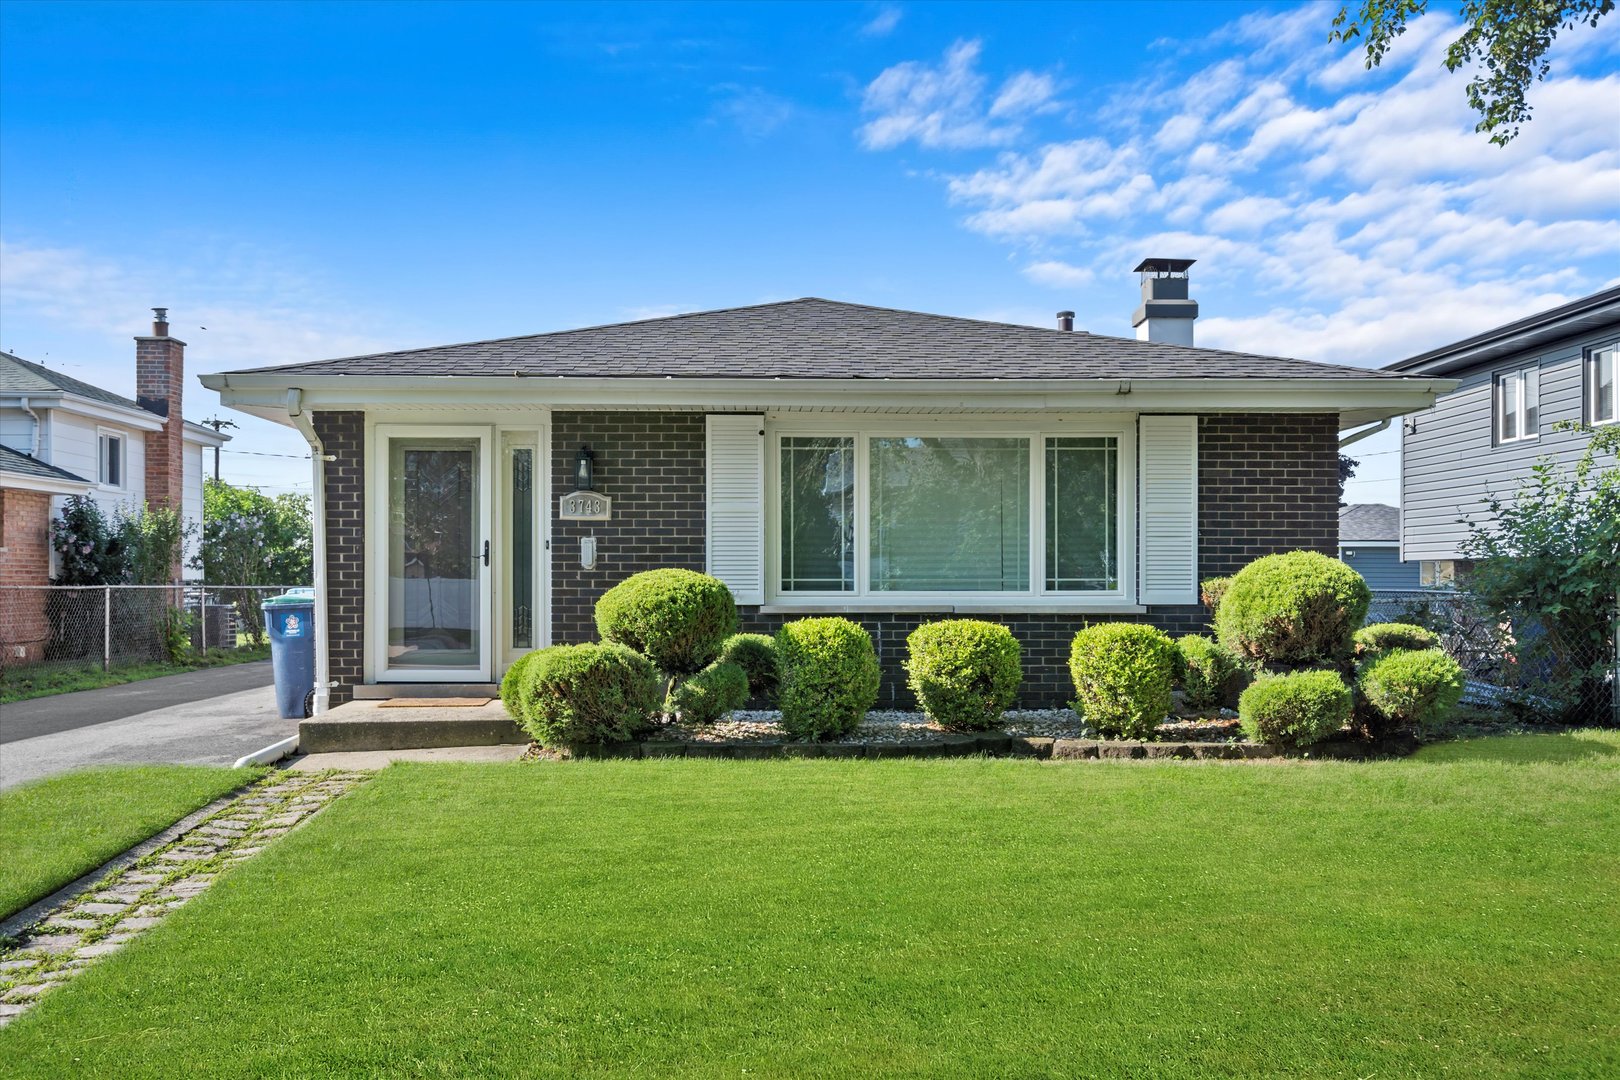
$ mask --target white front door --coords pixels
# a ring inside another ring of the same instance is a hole
[[[493,650],[490,551],[493,506],[492,431],[485,427],[379,426],[374,483],[383,517],[372,552],[372,590],[382,609],[375,614],[372,644],[380,681],[490,682]]]

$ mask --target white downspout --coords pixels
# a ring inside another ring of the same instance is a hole
[[[1341,450],[1355,443],[1389,428],[1393,422],[1393,418],[1386,418],[1381,421],[1362,429],[1340,437],[1338,445]]]
[[[20,400],[21,411],[30,417],[32,424],[30,444],[30,456],[37,460],[43,460],[40,456],[42,440],[42,423],[39,417],[31,407],[27,396],[23,396]]]
[[[315,638],[315,682],[312,714],[319,717],[328,711],[331,684],[328,639],[328,590],[326,570],[326,530],[324,492],[325,462],[335,460],[335,456],[327,454],[307,412],[302,409],[302,389],[292,388],[287,393],[287,409],[290,420],[305,438],[311,449],[313,484],[313,519],[312,554],[317,630]]]

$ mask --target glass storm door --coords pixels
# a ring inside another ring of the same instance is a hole
[[[490,675],[490,435],[480,429],[448,428],[383,433],[387,478],[387,518],[383,572],[386,576],[380,677],[392,681],[488,682]]]

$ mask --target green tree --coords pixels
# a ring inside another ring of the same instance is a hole
[[[201,569],[210,586],[308,585],[312,579],[312,529],[309,497],[290,493],[272,497],[256,490],[210,479],[204,481],[204,508],[202,538],[193,564]],[[237,609],[254,644],[262,642],[263,627],[258,593],[249,589],[224,589],[224,595]]]
[[[1511,497],[1489,496],[1483,516],[1459,519],[1469,531],[1459,550],[1475,564],[1465,583],[1507,636],[1504,652],[1518,669],[1521,708],[1552,718],[1589,721],[1600,718],[1606,706],[1606,674],[1615,662],[1616,605],[1620,602],[1620,427],[1595,428],[1583,454],[1569,469],[1544,456],[1533,468],[1531,477]],[[1554,430],[1571,430],[1576,426],[1566,421]]]
[[[1481,117],[1474,130],[1490,133],[1492,143],[1505,145],[1519,134],[1521,125],[1529,121],[1532,110],[1525,97],[1531,83],[1543,79],[1551,67],[1546,55],[1558,34],[1580,25],[1593,26],[1614,8],[1614,0],[1462,0],[1459,11],[1465,31],[1448,46],[1444,63],[1449,71],[1477,62],[1483,65],[1466,86],[1469,104]],[[1352,19],[1348,5],[1341,8],[1333,21],[1329,41],[1366,40],[1366,68],[1378,66],[1396,38],[1405,32],[1407,21],[1426,12],[1429,0],[1362,0],[1358,14]]]

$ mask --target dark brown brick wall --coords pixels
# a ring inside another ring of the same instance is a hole
[[[614,498],[613,519],[607,522],[553,522],[552,640],[561,643],[594,640],[592,607],[603,591],[635,572],[665,566],[704,568],[704,418],[700,413],[564,413],[553,416],[553,496],[569,489],[574,457],[582,442],[595,450],[598,487]],[[1337,417],[1330,415],[1220,414],[1200,418],[1200,578],[1228,574],[1260,555],[1299,548],[1335,553],[1337,535]],[[1073,696],[1066,663],[1074,632],[1091,621],[1145,621],[1178,635],[1208,629],[1202,607],[1156,606],[1145,615],[1088,617],[1057,614],[974,615],[1007,624],[1023,645],[1025,677],[1020,702],[1023,707],[1059,707]],[[901,669],[907,635],[920,623],[951,615],[850,615],[872,633],[884,674],[879,706],[912,707]],[[743,628],[766,633],[799,615],[762,614],[758,608],[743,609]],[[579,538],[597,536],[598,565],[588,572],[579,566]]]
[[[330,705],[342,704],[353,697],[353,687],[363,682],[363,647],[365,630],[366,547],[365,540],[365,464],[364,412],[316,412],[312,421],[328,455],[335,457],[325,465],[327,609],[330,678],[337,684],[330,689]]]
[[[0,489],[0,585],[42,587],[49,583],[51,549],[50,544],[51,494],[17,489]],[[46,611],[47,593],[44,588],[17,588],[0,591],[0,669],[19,662],[34,662],[43,659],[45,647],[52,635]]]
[[[595,640],[593,606],[603,592],[632,574],[661,567],[705,568],[705,417],[701,413],[585,412],[552,415],[552,642],[561,644]],[[583,443],[593,450],[597,488],[612,498],[612,520],[593,522],[563,521],[557,518],[557,496],[571,490],[575,456]],[[595,536],[598,554],[594,569],[580,566],[580,539]]]

